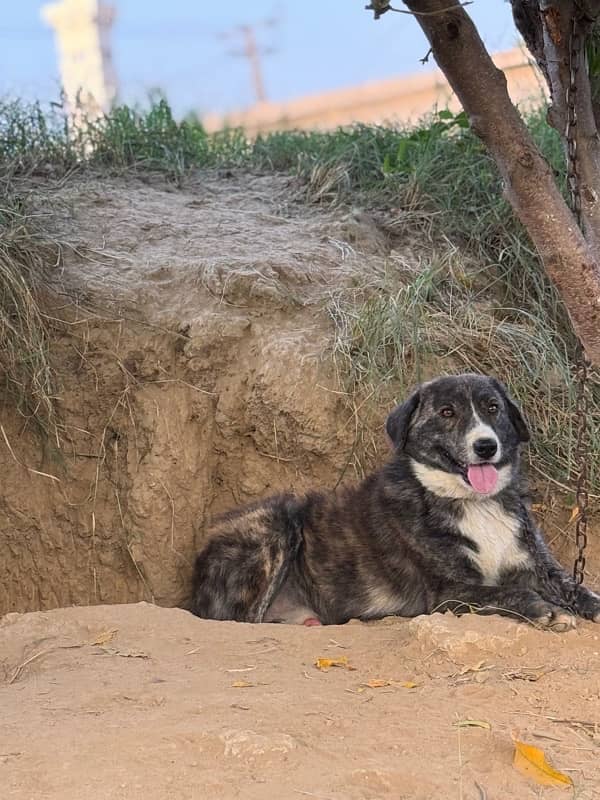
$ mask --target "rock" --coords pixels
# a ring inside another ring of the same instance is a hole
[[[439,649],[444,652],[453,660],[460,660],[477,653],[503,653],[508,650],[522,652],[523,648],[522,639],[533,630],[524,625],[510,619],[497,616],[478,616],[473,614],[457,617],[449,613],[443,614],[437,613],[431,615],[415,617],[409,624],[410,632],[422,645],[425,650]]]

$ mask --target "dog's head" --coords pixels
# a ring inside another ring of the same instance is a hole
[[[525,420],[502,384],[493,378],[472,374],[465,374],[440,378],[419,386],[410,397],[389,415],[386,425],[387,433],[395,450],[409,456],[416,477],[426,488],[440,496],[465,499],[490,497],[497,494],[510,483],[518,458],[519,445],[530,440]]]

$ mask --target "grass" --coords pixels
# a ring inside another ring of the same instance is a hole
[[[39,235],[18,197],[6,191],[0,204],[0,377],[3,381],[6,394],[11,397],[26,424],[33,424],[36,430],[55,434],[54,379],[49,356],[49,340],[45,315],[40,306],[40,294],[43,290],[43,279],[47,266],[57,261],[57,250]]]
[[[476,137],[469,132],[464,115],[442,112],[412,131],[361,125],[328,133],[280,132],[249,140],[237,129],[209,136],[195,119],[175,120],[166,102],[160,98],[144,111],[121,106],[76,134],[67,128],[59,106],[47,113],[38,106],[6,101],[0,104],[0,175],[10,187],[37,174],[60,179],[76,170],[100,173],[157,171],[179,184],[190,170],[208,168],[282,172],[297,176],[300,195],[308,202],[368,207],[394,245],[408,240],[419,243],[419,251],[428,254],[419,273],[406,273],[390,258],[387,278],[362,291],[339,293],[330,308],[336,329],[335,355],[345,384],[352,394],[372,395],[381,401],[400,396],[424,375],[467,369],[494,373],[504,380],[527,410],[534,432],[531,462],[540,472],[561,483],[568,482],[574,448],[572,363],[576,342],[567,314],[503,195],[495,166]],[[0,277],[3,326],[0,346],[10,341],[8,362],[2,364],[8,381],[27,408],[48,411],[52,393],[43,316],[35,304],[36,277],[47,260],[27,230],[23,215],[11,204],[2,215]],[[596,371],[591,376],[590,470],[594,492],[600,491],[600,379]],[[539,111],[528,116],[528,127],[560,179],[564,180],[561,144]]]
[[[462,260],[446,256],[427,266],[411,281],[397,288],[382,287],[367,299],[353,307],[342,299],[332,304],[332,313],[336,322],[336,356],[351,393],[370,393],[380,408],[402,399],[414,384],[439,374],[469,371],[498,375],[524,407],[533,430],[533,441],[529,452],[531,466],[541,475],[566,484],[573,469],[575,435],[572,416],[576,398],[571,375],[571,342],[552,327],[545,318],[530,310],[505,307],[481,300],[487,293],[477,289],[471,273],[465,272]],[[597,493],[600,432],[597,422],[600,399],[600,386],[596,374],[592,379],[592,411],[589,466],[592,485]]]

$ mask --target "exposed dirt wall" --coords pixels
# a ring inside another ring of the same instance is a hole
[[[303,206],[285,208],[285,179],[244,177],[226,180],[207,177],[182,192],[134,181],[71,182],[53,194],[52,235],[63,242],[63,263],[47,305],[53,319],[52,359],[59,380],[57,400],[61,428],[42,453],[38,441],[8,404],[3,410],[3,425],[10,447],[0,447],[0,537],[5,555],[0,564],[0,612],[45,609],[63,605],[149,600],[172,605],[182,599],[206,516],[281,488],[332,485],[345,467],[352,447],[354,425],[337,390],[330,353],[332,327],[324,306],[329,293],[362,277],[362,259],[347,242],[365,224]],[[375,268],[382,263],[380,235],[366,225],[364,238]]]
[[[360,288],[396,270],[418,269],[427,253],[410,239],[392,251],[384,235],[366,214],[330,211],[295,202],[286,178],[222,175],[203,175],[179,189],[133,179],[71,180],[60,186],[38,190],[39,213],[49,216],[49,234],[61,243],[63,257],[45,306],[52,322],[52,359],[56,374],[60,428],[44,448],[7,401],[2,409],[3,438],[0,443],[0,612],[46,609],[74,604],[116,603],[145,600],[167,605],[178,604],[186,594],[192,562],[208,516],[284,488],[331,487],[360,473],[355,438],[367,406],[353,414],[336,378],[332,356],[333,324],[326,308],[332,293]],[[388,408],[375,415],[370,404],[370,454],[380,461],[385,455],[383,424]],[[563,508],[561,517],[550,514],[550,535],[569,560],[569,545],[554,521],[570,532]]]

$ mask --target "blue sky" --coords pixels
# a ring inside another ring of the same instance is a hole
[[[128,102],[143,102],[153,88],[163,90],[179,115],[189,111],[221,111],[252,104],[253,94],[247,61],[230,53],[241,45],[235,37],[222,35],[242,23],[257,25],[259,44],[268,51],[262,59],[268,99],[279,100],[368,81],[428,69],[419,63],[428,46],[415,20],[408,15],[389,13],[376,22],[364,8],[367,0],[185,0],[111,0],[118,10],[113,39],[113,50],[120,86],[120,98]],[[60,84],[52,32],[40,18],[41,1],[35,0],[4,1],[0,23],[0,94],[50,101],[57,98]],[[507,0],[476,0],[466,9],[473,17],[489,50],[509,49],[518,41]],[[276,17],[277,26],[262,26],[261,21]]]

